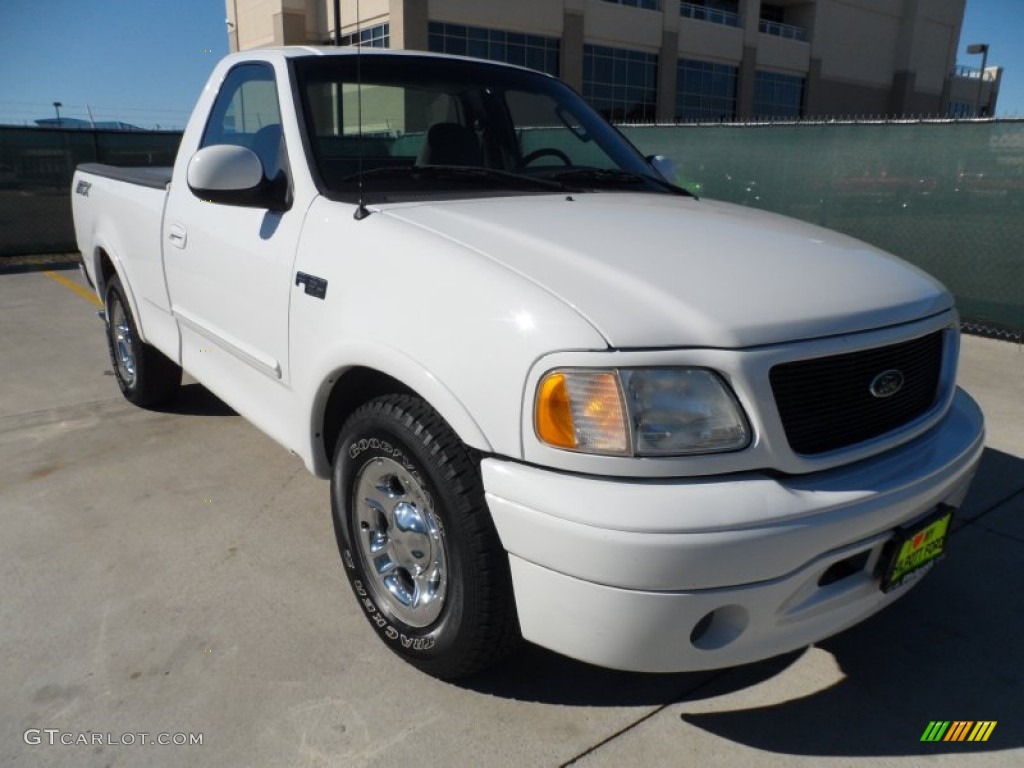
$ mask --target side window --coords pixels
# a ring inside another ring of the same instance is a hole
[[[221,144],[245,146],[254,151],[260,159],[268,178],[274,178],[283,167],[285,154],[278,96],[273,69],[267,64],[253,63],[237,66],[229,72],[215,101],[200,147]]]

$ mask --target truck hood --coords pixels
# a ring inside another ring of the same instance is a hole
[[[862,331],[912,321],[949,309],[954,303],[946,290],[930,276],[897,258],[847,236],[781,216],[730,204],[664,195],[628,193],[595,193],[553,196],[498,198],[382,206],[380,212],[447,238],[501,264],[562,299],[589,321],[615,349],[695,346],[740,348]]]

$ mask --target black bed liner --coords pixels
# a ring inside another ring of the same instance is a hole
[[[159,189],[165,189],[171,181],[173,168],[169,166],[163,167],[124,167],[95,163],[86,163],[78,165],[78,170],[90,174],[143,186]]]

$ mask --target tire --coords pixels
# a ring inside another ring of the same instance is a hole
[[[407,395],[390,395],[373,400],[356,410],[343,426],[336,447],[332,477],[332,508],[337,542],[350,584],[370,624],[393,652],[426,673],[443,680],[467,676],[498,662],[514,650],[520,640],[508,563],[485,502],[478,460],[461,442],[441,417],[421,399]]]
[[[170,400],[177,394],[181,384],[182,369],[158,350],[142,341],[119,278],[115,275],[111,277],[107,286],[105,298],[106,316],[106,335],[112,367],[120,389],[126,399],[137,406],[147,408],[157,406]]]

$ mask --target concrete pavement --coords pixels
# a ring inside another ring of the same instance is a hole
[[[42,272],[0,275],[0,680],[0,765],[365,766],[824,766],[1024,765],[1024,578],[1024,352],[1012,343],[965,337],[960,382],[981,402],[989,422],[988,451],[953,538],[951,556],[894,609],[804,652],[737,669],[690,675],[645,676],[599,670],[529,647],[502,667],[458,685],[437,682],[398,660],[372,635],[345,582],[331,529],[327,484],[308,475],[297,460],[196,384],[188,384],[173,412],[140,411],[122,400],[112,377],[99,321],[88,302]],[[987,743],[920,743],[930,720],[998,720]],[[202,745],[141,745],[140,734],[202,734]],[[61,745],[91,734],[134,735],[135,744]]]

